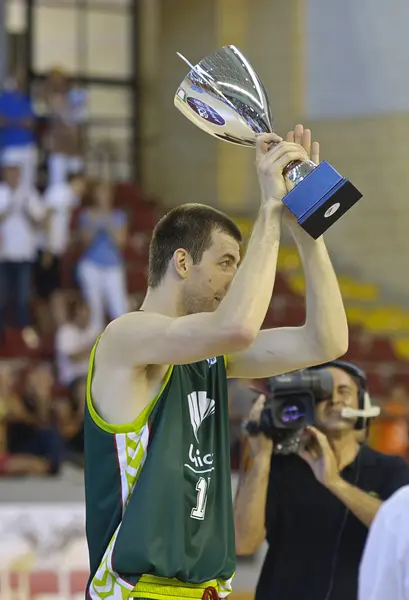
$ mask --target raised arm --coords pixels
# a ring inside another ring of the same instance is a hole
[[[129,313],[111,323],[101,339],[99,352],[112,361],[117,361],[121,364],[141,365],[152,364],[181,364],[194,362],[213,356],[236,352],[249,347],[255,339],[263,322],[269,304],[274,282],[281,229],[282,205],[281,200],[286,192],[285,184],[282,174],[283,168],[293,160],[305,160],[306,154],[302,147],[293,143],[279,142],[270,151],[268,145],[279,140],[275,134],[266,134],[259,137],[257,143],[257,164],[262,192],[262,204],[245,257],[226,295],[214,313],[201,313],[175,318],[153,313]]]
[[[250,455],[247,460],[247,464],[243,464],[234,504],[234,515],[236,550],[237,556],[246,556],[254,554],[266,538],[265,517],[265,512],[270,471],[270,466],[273,442],[261,434],[248,439]],[[265,397],[261,396],[254,404],[249,416],[249,420],[258,422],[265,402]]]
[[[348,343],[348,325],[337,278],[331,263],[323,238],[313,239],[301,229],[288,211],[285,216],[285,221],[295,239],[302,261],[306,282],[306,323],[300,327],[290,327],[262,330],[251,347],[228,357],[228,377],[263,378],[336,359],[347,351]],[[297,125],[295,138],[289,135],[289,139],[294,139],[298,142],[302,141],[308,151],[310,147],[310,132]],[[318,163],[318,146],[313,146],[311,158]],[[256,289],[260,290],[261,285]]]

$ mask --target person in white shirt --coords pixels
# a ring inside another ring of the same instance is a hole
[[[404,486],[382,505],[372,524],[366,544],[360,567],[359,580],[359,591],[358,600],[409,600],[409,486]]]
[[[3,169],[3,181],[0,185],[0,331],[4,331],[5,321],[5,309],[9,299],[13,301],[14,315],[13,325],[22,329],[28,327],[30,322],[29,304],[30,296],[30,283],[32,267],[37,254],[38,230],[45,218],[45,209],[40,196],[36,189],[19,185],[20,175],[20,167],[15,165],[9,165]]]
[[[85,177],[82,173],[69,175],[68,181],[48,187],[44,195],[44,204],[47,214],[46,227],[40,239],[38,254],[35,269],[35,284],[37,296],[42,300],[49,320],[49,310],[48,301],[51,300],[51,311],[56,324],[61,324],[64,314],[63,306],[64,302],[61,290],[61,261],[69,246],[70,240],[70,227],[73,210],[80,205],[86,191],[87,183]]]
[[[75,300],[71,309],[72,315],[71,319],[58,328],[56,336],[56,345],[58,376],[59,382],[63,385],[70,386],[78,379],[86,376],[88,371],[89,355],[99,333],[99,332],[93,325],[90,318],[90,311],[84,300]]]

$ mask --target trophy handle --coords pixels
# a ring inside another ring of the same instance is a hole
[[[287,186],[289,191],[295,187],[299,183],[309,174],[315,169],[317,165],[311,161],[293,161],[287,165],[283,171],[283,174],[287,182]]]

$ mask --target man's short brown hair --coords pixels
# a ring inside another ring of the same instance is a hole
[[[239,229],[233,221],[223,213],[211,207],[200,204],[185,204],[171,210],[160,220],[154,229],[150,245],[149,258],[149,266],[148,285],[153,288],[159,285],[166,273],[169,264],[175,251],[179,248],[185,249],[190,255],[194,264],[200,263],[203,253],[210,246],[212,232],[216,230],[226,233],[240,243],[243,240]]]

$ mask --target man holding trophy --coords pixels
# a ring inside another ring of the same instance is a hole
[[[344,202],[352,188],[329,167],[319,171],[318,145],[311,143],[311,133],[299,125],[283,140],[271,131],[253,133],[262,203],[246,253],[240,266],[240,233],[229,217],[210,207],[192,204],[179,206],[163,217],[153,232],[149,260],[149,287],[140,311],[127,314],[112,322],[96,343],[91,355],[84,422],[87,528],[91,573],[87,591],[89,599],[117,599],[220,598],[228,596],[235,569],[235,547],[230,468],[227,377],[262,378],[333,360],[345,353],[348,345],[348,326],[338,283],[322,238],[313,239],[326,218],[328,197],[332,206]],[[289,228],[299,248],[306,278],[306,322],[302,327],[261,330],[273,290],[282,223]],[[184,101],[200,119],[220,125],[227,119],[203,100],[185,94]],[[238,116],[240,111],[254,124],[262,119],[244,105],[243,96],[234,91],[241,104],[235,113],[229,99],[223,106]],[[200,83],[215,93],[210,79],[193,68],[197,95]],[[240,124],[225,133],[237,140],[244,116]],[[293,193],[295,207],[291,212],[284,200]],[[299,226],[306,209],[315,214]]]

